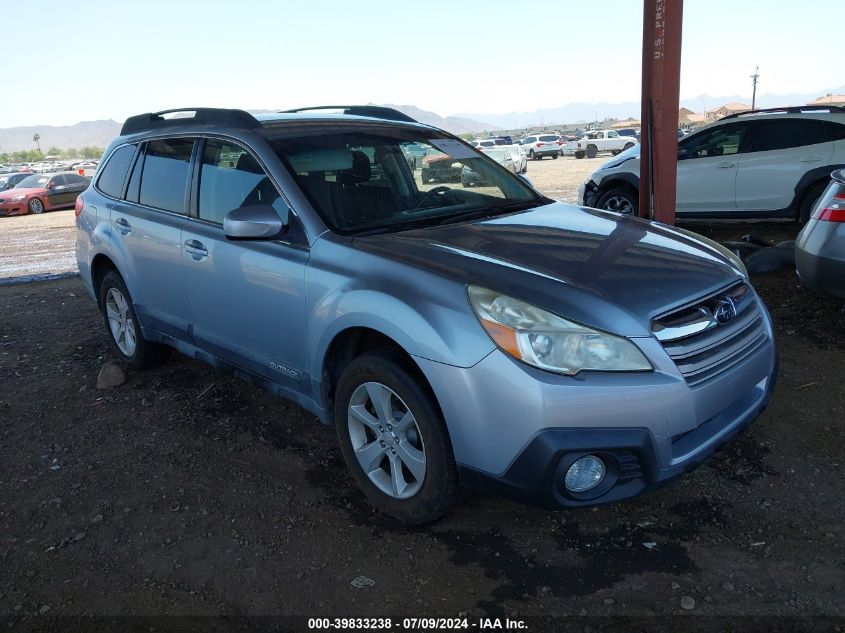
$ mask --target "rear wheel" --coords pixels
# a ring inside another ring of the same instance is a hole
[[[528,156],[529,159],[532,160],[536,160],[536,158],[535,154],[533,150],[530,150]]]
[[[586,156],[589,158],[595,158],[597,155],[598,151],[596,146],[594,145],[588,145],[586,149]]]
[[[406,364],[401,356],[388,350],[379,350],[358,357],[345,368],[338,382],[334,418],[340,448],[351,474],[372,505],[382,512],[407,523],[420,524],[434,521],[449,511],[458,498],[459,490],[457,471],[447,431],[434,398]]]
[[[799,224],[803,225],[808,222],[815,207],[819,199],[827,186],[827,182],[821,182],[815,184],[808,188],[802,199],[799,209],[797,217]]]
[[[638,194],[631,189],[624,187],[616,187],[602,194],[598,199],[596,204],[596,208],[615,212],[626,215],[637,215],[638,211]]]
[[[42,201],[38,198],[32,198],[28,203],[28,208],[31,213],[36,214],[40,214],[44,211],[44,207]]]
[[[585,157],[585,153],[582,151],[576,151],[575,154],[576,159],[582,159]]]
[[[145,369],[157,365],[166,355],[167,347],[147,341],[142,336],[138,319],[129,293],[120,275],[115,271],[110,271],[104,276],[99,293],[99,302],[112,347],[123,362],[133,369]]]

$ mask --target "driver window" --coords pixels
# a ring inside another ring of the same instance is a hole
[[[618,133],[614,131],[610,131],[608,134],[608,138],[617,138],[619,137]]]
[[[243,206],[270,205],[274,207],[283,221],[288,222],[288,208],[263,169],[252,155],[243,148],[235,144],[214,140],[208,140],[204,148],[200,176],[198,214],[200,219],[222,225],[226,213]]]
[[[740,152],[747,129],[746,125],[737,124],[720,127],[709,132],[691,138],[686,142],[682,144],[679,159],[689,159],[713,157],[736,154]]]

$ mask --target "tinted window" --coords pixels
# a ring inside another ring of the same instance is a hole
[[[67,183],[76,185],[81,184],[85,184],[89,181],[83,177],[78,175],[72,174],[66,174],[65,177]]]
[[[746,150],[741,146],[748,128],[747,124],[737,124],[726,125],[692,136],[680,144],[681,149],[686,151],[679,154],[679,159],[688,159],[710,157],[735,154]]]
[[[193,145],[193,139],[169,139],[152,141],[147,144],[141,178],[139,200],[141,204],[178,213],[185,213],[185,194]]]
[[[828,138],[833,141],[845,139],[845,125],[830,122],[828,123],[829,129],[829,134]]]
[[[102,169],[96,186],[105,194],[114,197],[120,197],[124,181],[136,148],[136,145],[128,145],[119,148],[113,152],[107,163]]]
[[[52,177],[49,184],[55,187],[58,186],[62,186],[67,184],[66,180],[64,175],[57,175]]]
[[[814,120],[784,119],[757,123],[754,136],[753,151],[772,151],[821,143],[826,141],[825,125],[823,121]]]
[[[278,192],[262,168],[253,157],[242,147],[224,142],[211,140],[206,143],[203,155],[200,177],[200,187],[198,212],[201,219],[221,224],[227,213],[243,206],[265,204],[274,206],[282,219],[287,222],[287,208]]]
[[[556,135],[544,135],[539,137],[539,140],[545,142],[552,142],[557,141],[559,137]]]

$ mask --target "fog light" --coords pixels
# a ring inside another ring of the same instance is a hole
[[[567,490],[578,493],[587,491],[592,489],[600,484],[604,478],[606,471],[604,463],[601,459],[593,455],[590,455],[577,459],[567,471],[565,477],[565,486]]]

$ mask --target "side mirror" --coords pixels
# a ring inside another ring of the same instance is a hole
[[[49,182],[46,186],[47,189],[52,189],[56,187],[55,183],[51,182]]]
[[[270,240],[278,238],[286,233],[288,226],[280,218],[277,212],[271,205],[261,204],[241,207],[226,214],[223,224],[224,234],[228,240]]]

